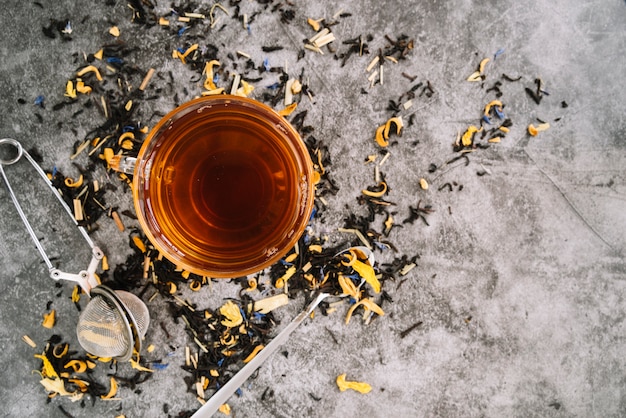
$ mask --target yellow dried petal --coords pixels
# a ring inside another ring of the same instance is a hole
[[[116,26],[114,26],[110,28],[109,33],[110,34],[115,37],[119,37],[120,35],[120,31],[118,27]]]
[[[78,79],[76,83],[76,90],[78,93],[85,94],[89,94],[92,92],[92,88],[84,83],[81,79]]]
[[[377,128],[375,136],[375,140],[378,145],[382,147],[386,147],[390,144],[389,143],[385,138],[383,134],[385,130],[386,125],[382,125]]]
[[[482,76],[480,72],[478,71],[477,71],[473,73],[466,79],[466,81],[475,82],[480,81],[482,80]]]
[[[317,171],[313,171],[312,178],[313,184],[316,184],[320,182],[321,180],[321,174]]]
[[[74,384],[79,387],[80,392],[84,392],[83,393],[87,392],[89,384],[88,382],[78,379],[68,379],[67,381]]]
[[[314,31],[318,32],[320,29],[320,22],[321,22],[325,19],[321,19],[315,20],[311,18],[308,18],[307,21],[308,24],[312,27]]]
[[[501,141],[501,137],[493,137],[488,140],[489,143],[500,143]]]
[[[378,185],[379,187],[382,186],[381,190],[377,192],[370,191],[365,189],[362,190],[362,194],[372,197],[382,197],[387,191],[387,185],[385,182],[381,181]]]
[[[197,280],[193,280],[190,284],[189,286],[192,291],[198,291],[201,289],[202,285],[202,283],[201,282]]]
[[[217,88],[215,89],[202,92],[202,96],[207,96],[218,95],[224,93],[225,90],[222,86],[221,88]]]
[[[499,127],[499,130],[505,133],[507,133],[511,130],[510,129],[504,126],[500,126],[502,127]]]
[[[254,90],[254,86],[244,80],[240,80],[241,86],[236,90],[235,95],[243,97],[247,97]]]
[[[142,253],[145,253],[147,250],[145,243],[141,240],[141,238],[135,235],[132,239],[133,239],[134,244],[139,248]]]
[[[485,106],[484,111],[484,115],[488,117],[492,107],[496,106],[501,109],[503,107],[503,103],[499,100],[493,100]]]
[[[171,282],[167,282],[168,288],[169,286],[168,292],[171,294],[175,294],[177,291],[177,285],[173,282],[169,281]]]
[[[384,130],[383,135],[385,139],[389,139],[389,134],[391,129],[391,125],[394,124],[396,125],[396,134],[399,136],[403,127],[403,122],[401,117],[392,117],[386,122]]]
[[[381,289],[381,285],[375,274],[373,267],[368,264],[362,262],[358,260],[354,260],[351,266],[367,283],[371,286],[375,293],[379,293]]]
[[[183,53],[181,54],[178,50],[174,50],[173,53],[174,58],[179,58],[183,64],[186,64],[186,57],[194,51],[198,49],[199,44],[193,44]]]
[[[291,91],[293,94],[297,94],[301,92],[302,90],[302,86],[301,82],[297,79],[295,80],[294,80],[291,86]]]
[[[61,358],[67,354],[69,350],[69,344],[65,343],[65,344],[55,346],[52,351],[54,357],[59,358]]]
[[[43,315],[43,319],[42,326],[49,329],[53,328],[55,324],[55,317],[56,311],[52,310],[48,313]]]
[[[48,392],[49,392],[63,396],[68,396],[72,397],[72,401],[80,400],[82,393],[74,392],[69,392],[65,389],[63,380],[59,378],[52,379],[48,378],[43,378],[40,382]]]
[[[101,49],[95,53],[94,56],[96,59],[101,60],[103,59],[103,53],[104,53],[103,49]]]
[[[212,368],[209,372],[212,377],[217,377],[219,376],[219,372],[217,370],[213,369]]]
[[[87,369],[87,367],[86,362],[79,360],[72,360],[67,363],[64,366],[65,369],[71,368],[76,373],[84,373]]]
[[[386,219],[384,223],[385,227],[385,232],[387,233],[390,231],[394,224],[394,220],[391,214],[388,214],[388,218]]]
[[[490,60],[490,58],[485,58],[480,62],[479,66],[479,70],[478,70],[482,75],[484,72],[484,70],[486,65]]]
[[[91,65],[89,65],[77,72],[77,76],[80,77],[90,72],[93,72],[98,80],[98,81],[102,81],[103,79],[99,71],[95,66]]]
[[[352,315],[356,309],[360,306],[364,306],[368,310],[373,312],[381,316],[384,316],[384,311],[376,304],[369,298],[365,298],[356,303],[351,306],[346,315],[345,322],[348,325]]]
[[[129,139],[125,139],[121,144],[121,148],[125,149],[126,150],[132,150],[134,146],[133,141]]]
[[[67,97],[74,99],[77,97],[76,88],[75,90],[74,85],[72,81],[70,80],[69,79],[66,85],[66,91],[64,95]]]
[[[130,363],[132,368],[135,369],[139,371],[150,372],[152,373],[153,371],[154,370],[141,366],[138,360],[132,359],[131,358]]]
[[[528,127],[528,132],[531,136],[535,136],[540,132],[545,131],[550,128],[550,124],[548,123],[542,123],[535,127],[532,123]]]
[[[321,253],[322,251],[322,247],[323,246],[315,244],[317,245],[310,245],[308,248],[310,252]]]
[[[471,125],[462,136],[461,141],[462,145],[466,147],[471,146],[473,142],[473,135],[478,132],[482,131],[482,126],[479,130],[476,126],[472,125]]]
[[[112,148],[105,148],[103,151],[103,157],[109,167],[110,167],[111,160],[112,160],[115,154]]]
[[[111,399],[117,394],[118,386],[116,379],[112,376],[110,378],[110,391],[105,395],[101,395],[101,399]]]
[[[290,263],[294,261],[298,256],[299,254],[297,252],[293,252],[295,253],[292,253],[284,259],[285,262]]]
[[[217,88],[213,81],[214,77],[213,66],[220,66],[220,62],[216,60],[212,60],[207,62],[204,70],[206,77],[204,84],[204,89],[211,91],[216,90]]]
[[[227,404],[223,404],[219,407],[218,411],[222,413],[222,414],[229,415],[231,414],[231,409],[229,405]]]
[[[251,361],[264,347],[264,345],[260,344],[253,349],[253,351],[242,361],[245,363],[247,363]]]
[[[359,298],[359,293],[357,288],[351,279],[345,276],[340,274],[338,277],[338,282],[344,294],[352,296],[357,302]]]
[[[429,185],[426,179],[422,178],[419,181],[420,187],[424,190],[428,190],[429,186]]]
[[[233,301],[229,301],[220,308],[220,314],[227,319],[221,320],[222,325],[230,328],[238,326],[243,323],[243,318],[239,306],[232,302]]]
[[[257,289],[258,285],[257,279],[253,277],[247,279],[247,283],[248,287],[244,290],[251,292]]]
[[[297,107],[297,103],[295,102],[291,104],[278,112],[280,116],[287,116],[291,114],[296,108]]]
[[[45,377],[57,379],[59,376],[52,365],[50,361],[45,354],[35,354],[34,357],[37,358],[41,359],[43,363],[42,370],[42,376]]]
[[[291,266],[285,273],[283,276],[276,280],[276,288],[283,288],[289,279],[295,274],[297,270],[295,266]]]
[[[72,188],[76,188],[82,185],[84,179],[82,173],[76,181],[75,181],[69,177],[65,179],[65,182],[64,182],[66,186]]]
[[[345,391],[349,389],[365,394],[371,391],[371,385],[364,382],[348,381],[346,379],[346,375],[345,373],[338,376],[336,380],[336,383],[340,391]]]

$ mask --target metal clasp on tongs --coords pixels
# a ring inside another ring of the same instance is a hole
[[[99,280],[95,273],[104,254],[99,247],[95,246],[93,242],[83,227],[79,225],[68,206],[63,199],[58,191],[52,184],[45,173],[17,140],[8,138],[0,139],[0,149],[3,147],[12,147],[15,155],[7,159],[0,158],[0,173],[6,185],[13,203],[32,240],[48,268],[51,278],[55,280],[67,280],[76,282],[89,295],[92,288],[99,286]],[[76,226],[88,244],[92,251],[92,257],[87,269],[76,274],[72,273],[64,272],[54,267],[49,257],[37,237],[24,213],[9,182],[4,170],[4,166],[12,165],[20,160],[23,156],[33,166],[36,171],[43,179],[53,193],[57,198]]]

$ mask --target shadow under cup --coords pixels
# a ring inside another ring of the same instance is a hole
[[[250,99],[232,96],[209,96],[190,101],[166,115],[150,133],[138,156],[134,172],[134,200],[140,223],[147,237],[163,255],[178,266],[199,275],[218,278],[233,278],[255,273],[275,263],[293,247],[307,226],[313,205],[312,163],[305,145],[294,128],[271,108]]]

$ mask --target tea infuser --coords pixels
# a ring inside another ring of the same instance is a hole
[[[17,140],[8,138],[0,139],[0,149],[10,147],[15,155],[4,160],[0,154],[0,173],[6,185],[12,201],[22,221],[47,267],[51,278],[55,280],[69,280],[77,283],[90,298],[90,300],[79,317],[77,325],[77,335],[80,345],[88,352],[100,357],[111,357],[123,361],[129,360],[134,351],[141,352],[141,343],[149,324],[149,312],[144,302],[132,293],[121,290],[113,290],[104,285],[100,284],[95,272],[104,255],[100,248],[94,245],[86,230],[78,224],[70,209],[44,172]],[[91,249],[92,257],[87,269],[76,274],[65,272],[55,268],[26,217],[7,178],[3,166],[9,166],[19,161],[23,156],[43,179],[70,217]]]

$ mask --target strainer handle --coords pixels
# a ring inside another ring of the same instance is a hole
[[[78,224],[70,209],[54,186],[53,186],[46,174],[26,150],[24,150],[19,141],[11,138],[0,139],[0,146],[9,146],[15,149],[15,157],[8,159],[0,159],[0,172],[9,193],[11,199],[24,225],[42,258],[48,268],[51,278],[56,280],[63,279],[77,282],[88,295],[90,290],[98,284],[95,274],[99,262],[103,257],[103,253],[93,242],[84,228]],[[4,170],[3,166],[11,165],[19,161],[22,156],[29,162],[55,196],[65,210],[78,228],[80,232],[92,250],[92,259],[88,269],[77,274],[72,274],[63,272],[55,268],[29,222],[13,190]]]
[[[319,293],[313,301],[297,316],[263,349],[222,387],[199,409],[192,416],[192,418],[207,418],[212,416],[248,378],[287,340],[289,336],[313,311],[329,294],[325,293]]]

